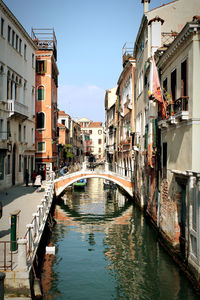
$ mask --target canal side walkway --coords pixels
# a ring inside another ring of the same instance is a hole
[[[33,218],[32,214],[37,211],[37,205],[39,205],[45,193],[44,182],[41,192],[37,192],[36,188],[29,184],[29,186],[22,185],[18,186],[14,186],[7,190],[0,192],[0,200],[3,205],[3,212],[2,217],[0,220],[0,241],[10,241],[10,230],[11,226],[10,221],[10,216],[17,211],[19,211],[18,219],[19,221],[17,225],[17,238],[23,238],[26,232],[26,225],[30,223]],[[0,258],[2,254],[0,251]]]
[[[3,206],[2,217],[0,220],[0,272],[4,272],[6,276],[4,283],[10,281],[10,277],[12,272],[9,267],[11,260],[11,253],[10,248],[12,247],[10,243],[4,244],[11,241],[11,215],[18,213],[17,219],[16,230],[16,239],[23,239],[27,233],[27,225],[32,223],[34,213],[36,213],[46,192],[46,187],[47,183],[44,181],[41,188],[41,191],[38,192],[36,187],[33,187],[31,183],[29,186],[22,185],[18,186],[14,186],[8,189],[9,190],[0,191],[0,200]],[[15,271],[18,267],[19,260],[18,255],[18,250],[12,252],[12,270]],[[6,296],[3,298],[8,299]]]

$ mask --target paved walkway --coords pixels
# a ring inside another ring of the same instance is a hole
[[[40,192],[37,192],[35,187],[30,184],[27,188],[25,185],[18,186],[14,186],[7,190],[0,192],[0,200],[3,205],[3,214],[0,220],[0,242],[5,241],[10,241],[10,214],[17,210],[20,210],[19,217],[19,221],[17,225],[17,238],[23,238],[26,233],[26,225],[31,223],[33,218],[32,214],[37,212],[37,205],[41,204],[41,200],[45,193],[45,182]],[[3,260],[3,256],[4,252],[2,243],[0,243],[0,266],[2,266]],[[9,244],[6,251],[9,252]],[[1,272],[1,267],[0,270]]]

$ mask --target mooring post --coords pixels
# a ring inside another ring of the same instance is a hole
[[[18,242],[18,264],[17,269],[20,270],[27,271],[27,261],[26,256],[27,258],[27,239],[18,239],[17,244]]]
[[[27,224],[26,226],[28,230],[28,246],[30,254],[34,249],[33,248],[33,229],[34,225],[32,224]]]
[[[6,273],[0,272],[0,299],[3,300],[4,300],[4,284],[5,274]]]

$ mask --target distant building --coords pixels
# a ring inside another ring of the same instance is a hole
[[[104,128],[102,122],[94,122],[86,118],[82,118],[77,121],[80,123],[81,127],[82,137],[86,137],[87,142],[85,143],[85,147],[87,147],[87,151],[84,152],[88,154],[87,155],[93,154],[94,155],[96,159],[100,159],[104,157],[104,150],[105,140],[104,142],[105,137],[104,132]]]
[[[36,141],[36,170],[41,172],[44,180],[46,176],[46,170],[54,169],[58,167],[57,134],[57,98],[58,76],[58,70],[56,61],[57,59],[57,43],[54,31],[53,29],[32,29],[32,38],[35,44],[39,48],[36,52],[36,92],[35,103],[36,125],[36,135],[35,133]]]
[[[72,158],[72,154],[71,151],[72,146],[70,143],[70,133],[71,123],[72,121],[70,116],[63,111],[58,111],[58,125],[57,123],[58,129],[58,149],[59,165],[65,162],[70,162]]]
[[[92,141],[91,146],[91,152],[95,157],[97,159],[102,159],[104,156],[104,138],[105,140],[104,133],[104,128],[102,124],[102,122],[92,122],[89,124],[89,128],[90,140]]]
[[[4,189],[16,184],[23,184],[25,172],[27,168],[30,176],[32,172],[35,164],[35,52],[37,47],[32,40],[23,27],[3,2],[0,0],[0,189]]]
[[[106,160],[109,164],[113,165],[115,163],[116,159],[115,155],[116,151],[116,123],[115,125],[116,119],[116,113],[117,97],[116,92],[118,87],[114,87],[114,88],[107,90],[106,89],[105,100],[105,141],[106,145],[105,152]]]

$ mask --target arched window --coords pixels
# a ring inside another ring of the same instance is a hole
[[[18,100],[18,77],[16,77],[15,84],[15,100]]]
[[[37,123],[37,128],[40,129],[45,128],[45,116],[44,112],[38,112],[37,115],[37,121],[36,125]]]
[[[45,90],[44,86],[39,86],[38,89],[37,100],[44,100],[44,96]]]
[[[11,98],[11,93],[10,89],[11,91],[10,80],[10,71],[8,71],[7,74],[7,99],[11,99],[10,96]]]

